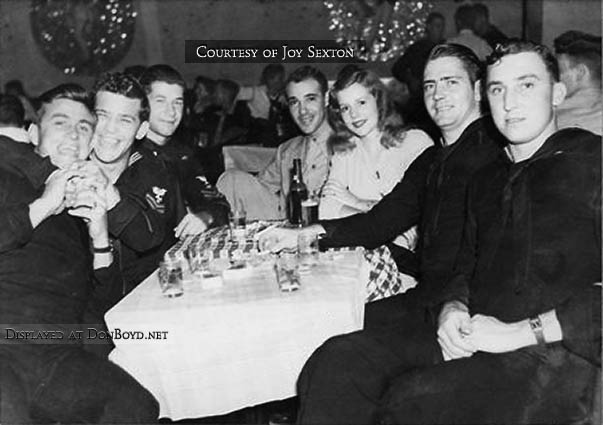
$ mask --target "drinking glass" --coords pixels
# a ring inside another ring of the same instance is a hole
[[[319,236],[313,232],[307,231],[302,231],[298,236],[297,244],[300,267],[302,268],[302,272],[308,272],[309,268],[318,264],[319,258]]]
[[[284,292],[291,292],[300,288],[300,279],[298,259],[296,253],[292,251],[282,251],[276,259],[275,266],[276,277],[280,290]]]
[[[231,237],[232,240],[238,240],[245,239],[246,235],[246,211],[240,208],[232,210],[229,217],[230,221],[230,225]]]
[[[309,226],[318,222],[319,216],[319,204],[318,197],[314,194],[301,202],[302,214],[302,225],[305,227]]]
[[[166,259],[160,262],[158,275],[160,287],[163,295],[169,297],[180,297],[183,293],[183,274],[181,261],[169,259]]]

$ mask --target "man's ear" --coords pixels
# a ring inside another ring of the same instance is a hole
[[[146,135],[148,131],[149,127],[149,122],[147,121],[143,121],[145,122],[142,122],[137,131],[135,138],[138,140],[139,140],[143,139]]]
[[[477,80],[474,84],[474,100],[479,103],[482,99],[482,94],[481,89],[482,91],[482,85],[481,80]]]
[[[555,82],[553,85],[553,89],[552,102],[554,107],[558,106],[562,103],[565,98],[567,91],[567,89],[564,83],[560,82]]]
[[[588,67],[583,63],[578,63],[575,68],[576,76],[577,81],[583,82],[588,80],[589,79],[590,71]]]
[[[37,124],[33,123],[32,122],[29,126],[27,131],[30,142],[31,143],[35,146],[38,147],[39,143],[39,129]]]

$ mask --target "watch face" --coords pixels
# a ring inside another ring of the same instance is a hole
[[[97,75],[117,65],[123,58],[130,48],[134,34],[136,14],[132,0],[95,0],[61,1],[33,0],[30,18],[32,31],[37,44],[46,59],[65,73],[71,75]]]

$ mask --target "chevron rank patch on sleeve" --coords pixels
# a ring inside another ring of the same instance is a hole
[[[148,204],[155,210],[164,215],[166,209],[164,199],[167,190],[165,189],[154,186],[152,189],[152,193],[146,193],[145,198]]]

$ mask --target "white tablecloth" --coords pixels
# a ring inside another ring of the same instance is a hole
[[[227,276],[222,287],[204,290],[198,282],[186,282],[184,296],[172,299],[160,295],[156,274],[151,276],[105,315],[111,332],[120,332],[122,337],[113,338],[116,346],[109,358],[130,373],[157,398],[160,404],[160,416],[175,420],[217,415],[250,406],[295,395],[295,384],[302,367],[312,352],[330,336],[362,329],[368,267],[360,251],[343,253],[333,261],[324,261],[313,269],[311,275],[302,276],[302,288],[295,292],[283,293],[278,290],[273,269],[267,264],[257,269],[246,269],[239,275]],[[149,333],[154,331],[162,340],[149,338]],[[132,340],[128,331],[140,331]]]

